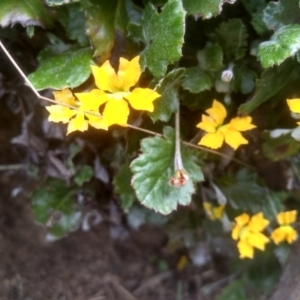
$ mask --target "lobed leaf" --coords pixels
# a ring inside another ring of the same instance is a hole
[[[242,3],[247,11],[251,17],[251,22],[250,22],[255,30],[258,34],[263,35],[268,29],[266,25],[263,20],[263,15],[265,7],[266,9],[267,4],[266,0],[241,0]]]
[[[119,195],[121,201],[121,205],[124,210],[128,212],[129,209],[133,204],[136,198],[134,190],[132,186],[131,185],[131,179],[133,175],[129,167],[129,164],[124,164],[119,170],[117,174],[114,177],[113,183],[114,187],[114,191]]]
[[[182,6],[181,0],[169,0],[160,13],[158,13],[156,9],[152,4],[148,3],[145,9],[139,24],[129,24],[128,27],[130,37],[137,42],[142,42],[147,46],[141,54],[140,62],[143,69],[148,68],[156,78],[164,76],[168,65],[178,60],[181,56],[181,48],[183,44],[184,31],[185,27],[185,12]]]
[[[178,110],[179,104],[178,89],[181,83],[184,73],[184,69],[175,69],[169,73],[163,78],[160,81],[157,85],[155,89],[162,96],[155,101],[155,108],[154,112],[150,114],[151,119],[155,122],[159,120],[166,122],[170,119],[171,115]]]
[[[229,0],[217,0],[203,1],[187,0],[183,0],[183,5],[185,10],[190,14],[196,14],[202,17],[202,19],[209,19],[213,17],[215,17],[221,13],[222,9],[222,5],[226,2],[232,2]]]
[[[282,135],[276,138],[272,138],[268,133],[264,134],[263,135],[264,141],[262,144],[262,150],[264,155],[269,159],[273,161],[277,161],[288,157],[294,155],[298,153],[300,149],[300,145],[298,141],[297,141],[289,134]]]
[[[270,1],[266,7],[263,11],[263,20],[268,28],[276,31],[282,27],[286,25],[296,23],[300,16],[299,0],[280,0],[276,2]]]
[[[58,17],[59,22],[65,27],[67,35],[68,35],[69,39],[78,41],[78,42],[81,46],[85,46],[89,45],[89,40],[85,32],[85,19],[84,14],[82,10],[80,10],[80,5],[77,3],[73,3],[75,4],[66,5],[55,9],[58,13],[57,17]]]
[[[78,2],[81,0],[46,0],[44,1],[48,4],[46,5],[53,6],[58,6],[66,4],[75,3],[73,2]]]
[[[288,25],[281,28],[271,37],[270,41],[265,42],[261,43],[258,49],[258,57],[261,63],[264,68],[272,67],[275,64],[279,65],[286,59],[291,56],[295,54],[300,48],[300,42],[299,44],[300,36],[300,25],[296,24]]]
[[[229,22],[222,22],[213,34],[211,34],[211,38],[222,47],[225,56],[229,59],[240,59],[244,56],[246,52],[248,33],[246,27],[240,19],[229,19]]]
[[[184,74],[184,78],[182,83],[182,87],[187,90],[188,90],[193,93],[199,93],[205,90],[210,90],[213,85],[213,81],[211,75],[207,72],[203,70],[202,70],[198,67],[187,68]]]
[[[216,71],[220,70],[223,66],[223,53],[222,49],[218,44],[214,44],[208,43],[203,50],[199,51],[198,50],[197,57],[198,63],[200,67],[204,70],[211,71]]]
[[[100,1],[87,0],[83,2],[82,7],[85,8],[86,26],[86,32],[90,39],[94,48],[94,57],[98,57],[98,62],[103,62],[108,59],[115,44],[116,36],[116,30],[120,30],[123,35],[127,35],[127,27],[129,23],[135,22],[139,22],[141,15],[141,9],[134,4],[131,0],[122,0]]]
[[[188,205],[191,201],[191,196],[195,191],[193,182],[198,182],[203,180],[203,175],[201,170],[197,163],[197,157],[190,150],[185,147],[182,148],[182,157],[184,166],[190,178],[184,186],[176,188],[169,185],[169,180],[174,174],[174,165],[175,133],[173,129],[169,127],[164,127],[164,134],[165,138],[157,137],[143,139],[141,143],[141,149],[142,153],[131,163],[131,169],[133,173],[132,185],[140,202],[147,207],[153,209],[162,214],[168,214],[177,208],[178,205]]]
[[[37,221],[43,224],[47,224],[51,233],[57,237],[60,237],[73,230],[77,228],[81,220],[81,212],[74,205],[74,194],[72,190],[67,186],[66,186],[65,182],[60,180],[51,178],[47,180],[44,186],[39,188],[35,190],[32,196],[32,208],[34,212]],[[56,219],[53,214],[57,214],[59,217]]]
[[[36,25],[44,27],[48,27],[52,26],[52,21],[50,13],[42,3],[40,0],[0,0],[0,25],[3,27],[12,26],[19,22],[23,27],[29,26]]]
[[[291,60],[286,61],[278,67],[274,66],[275,67],[262,71],[261,78],[256,81],[256,88],[255,93],[249,102],[243,104],[238,108],[241,113],[249,114],[260,105],[264,102],[270,99],[274,96],[280,92],[290,83],[294,81],[297,77],[297,73],[295,70],[295,66]]]
[[[230,175],[230,174],[219,179],[219,186],[229,201],[231,206],[236,209],[242,211],[250,211],[253,213],[257,213],[262,211],[266,217],[271,219],[275,217],[283,208],[283,202],[287,196],[285,192],[275,192],[270,190],[265,186],[259,183],[257,177],[256,173],[251,172],[246,169],[241,169],[234,175]]]

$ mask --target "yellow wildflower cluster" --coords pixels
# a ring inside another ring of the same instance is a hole
[[[293,99],[287,99],[287,103],[289,107],[289,108],[292,112],[300,114],[300,100],[299,98],[295,98]],[[297,122],[298,125],[300,125],[300,122]]]
[[[233,118],[228,124],[223,125],[224,120],[227,115],[226,109],[223,104],[214,99],[212,107],[206,110],[207,115],[203,114],[202,117],[202,121],[196,126],[199,128],[207,132],[201,139],[198,144],[214,149],[220,148],[224,141],[235,150],[242,144],[248,144],[248,141],[242,136],[241,132],[246,131],[257,127],[253,124],[251,124],[252,120],[251,116]]]
[[[270,222],[265,218],[261,212],[251,217],[245,213],[235,218],[235,224],[232,230],[232,238],[238,241],[237,246],[240,254],[240,258],[254,258],[254,248],[261,250],[265,250],[265,245],[271,240],[261,232],[268,226]],[[282,212],[277,215],[277,221],[281,225],[272,232],[271,237],[275,244],[278,244],[282,242],[286,241],[290,244],[297,239],[297,231],[289,225],[296,221],[297,211],[288,211],[286,212]]]
[[[214,220],[218,220],[222,219],[223,214],[225,206],[226,205],[217,205],[219,206],[214,205],[211,203],[207,201],[204,201],[203,203],[203,207],[205,211],[205,212],[209,219]]]
[[[114,70],[107,60],[101,67],[91,66],[97,88],[85,93],[76,93],[77,100],[69,89],[58,91],[53,93],[56,101],[60,102],[76,108],[76,109],[71,108],[61,105],[56,105],[48,106],[47,109],[50,113],[48,121],[68,123],[68,134],[76,130],[83,131],[87,130],[89,124],[98,129],[103,129],[107,130],[110,125],[117,124],[123,126],[127,126],[129,111],[128,102],[133,109],[153,112],[154,108],[153,103],[160,95],[156,92],[148,88],[131,88],[135,86],[138,81],[141,74],[141,69],[139,63],[139,56],[138,56],[129,61],[124,58],[120,58],[118,73]],[[101,115],[99,112],[99,107],[105,104]],[[91,112],[91,114],[84,112]]]
[[[293,211],[282,212],[277,215],[277,220],[280,226],[276,229],[273,231],[271,236],[275,244],[278,244],[284,241],[286,241],[290,244],[296,240],[297,238],[297,234],[296,230],[292,227],[289,225],[296,221],[297,213],[295,210]]]

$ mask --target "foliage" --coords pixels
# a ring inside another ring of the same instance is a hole
[[[129,220],[144,208],[143,216],[150,214],[161,221],[156,221],[172,233],[174,229],[190,232],[182,240],[191,240],[195,232],[203,231],[208,245],[216,233],[222,241],[233,242],[227,233],[234,224],[232,236],[241,258],[253,258],[253,267],[264,254],[275,269],[276,275],[280,267],[273,261],[277,245],[282,242],[292,243],[297,237],[294,225],[296,221],[298,197],[294,190],[299,186],[299,111],[300,49],[299,0],[281,0],[277,1],[255,0],[226,1],[220,0],[203,1],[199,0],[113,0],[109,1],[83,0],[72,1],[60,0],[2,0],[0,4],[0,26],[9,27],[18,23],[27,28],[27,34],[34,40],[36,33],[31,26],[40,26],[48,40],[47,44],[40,45],[37,68],[28,77],[36,90],[52,89],[56,104],[45,107],[49,122],[68,124],[66,144],[79,137],[86,141],[96,134],[97,138],[90,146],[107,164],[109,169],[105,177],[108,185],[111,174],[114,191]],[[37,220],[48,226],[51,233],[59,237],[81,225],[82,210],[74,197],[96,178],[100,178],[89,164],[76,161],[75,157],[81,151],[72,144],[69,149],[69,158],[64,161],[70,174],[67,183],[61,179],[47,179],[44,185],[33,194],[32,205]],[[245,276],[230,283],[216,299],[255,299],[246,285],[251,285],[251,268],[239,262]],[[286,173],[292,178],[279,187],[271,184],[274,174],[265,174],[266,166],[279,166],[286,167],[277,177],[286,178]],[[274,275],[265,273],[270,282],[274,282]],[[254,247],[265,252],[257,254]],[[207,216],[203,222],[204,210]]]

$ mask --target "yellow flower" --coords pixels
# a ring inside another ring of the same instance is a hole
[[[98,129],[103,129],[107,130],[108,126],[99,113],[98,109],[101,104],[107,102],[107,95],[103,92],[99,90],[92,90],[88,99],[86,98],[84,93],[80,94],[75,94],[79,99],[77,102],[70,89],[64,89],[60,91],[53,92],[56,101],[76,107],[78,109],[73,109],[60,105],[51,105],[46,107],[50,114],[48,119],[49,121],[58,122],[69,123],[68,128],[67,135],[75,130],[84,131],[88,129],[88,124]],[[89,111],[93,113],[98,115],[99,117],[92,115],[84,113],[85,111]],[[86,121],[85,116],[87,119]]]
[[[264,234],[260,233],[268,226],[269,222],[268,220],[264,219],[263,214],[260,212],[255,215],[250,219],[249,215],[245,213],[235,218],[236,223],[232,230],[232,237],[234,240],[238,240],[237,246],[240,254],[240,258],[253,258],[254,254],[254,248],[261,250],[265,250],[265,244],[269,242],[269,240]]]
[[[299,98],[295,98],[293,99],[288,99],[286,100],[290,110],[295,113],[296,113],[300,114],[300,100]],[[300,122],[297,122],[298,125],[300,125]]]
[[[277,220],[280,226],[272,232],[271,237],[275,243],[276,244],[278,244],[284,241],[286,241],[290,244],[296,240],[297,238],[297,233],[295,229],[290,226],[290,224],[296,222],[297,212],[298,211],[294,210],[292,211],[282,212],[277,215]]]
[[[141,74],[141,69],[139,63],[139,56],[138,56],[129,61],[124,58],[120,58],[119,68],[117,72],[113,69],[108,60],[101,67],[95,66],[91,66],[93,74],[95,78],[95,82],[98,89],[106,93],[107,97],[106,103],[103,112],[103,118],[109,127],[114,124],[118,124],[122,126],[127,126],[127,122],[129,114],[129,109],[127,101],[129,102],[132,107],[137,110],[145,110],[151,112],[154,110],[153,101],[160,97],[158,93],[148,88],[135,88],[131,91],[130,89],[137,83]],[[86,93],[86,97],[88,100],[89,96],[93,97],[91,93]]]
[[[220,148],[224,141],[234,149],[236,150],[240,145],[244,144],[248,144],[248,141],[244,138],[240,132],[245,131],[252,129],[256,127],[255,125],[251,124],[252,118],[248,116],[244,117],[238,117],[234,118],[227,124],[223,125],[223,122],[227,115],[226,109],[223,104],[214,99],[212,107],[206,110],[207,115],[202,115],[202,121],[196,126],[199,128],[207,132],[201,139],[198,144],[214,149]]]
[[[204,201],[203,204],[204,209],[208,217],[212,220],[217,220],[222,218],[225,205],[213,206],[210,202]]]

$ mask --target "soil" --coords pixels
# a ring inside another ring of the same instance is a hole
[[[87,231],[80,229],[61,239],[52,242],[46,241],[47,229],[35,221],[30,205],[32,193],[43,181],[33,177],[21,166],[29,162],[39,164],[47,143],[39,133],[40,120],[34,120],[32,132],[36,135],[34,140],[27,136],[23,143],[13,144],[12,140],[24,132],[24,121],[33,110],[31,106],[36,100],[29,89],[23,85],[22,80],[1,52],[0,59],[0,251],[0,300],[53,300],[100,300],[105,299],[142,300],[194,300],[207,299],[201,293],[201,289],[203,277],[200,269],[190,264],[181,271],[176,266],[179,257],[178,253],[166,253],[164,249],[168,238],[159,227],[144,225],[138,230],[132,230],[126,224],[126,219],[121,210],[117,210],[118,218],[122,221],[116,224],[107,217],[104,221]],[[25,51],[28,39],[24,37],[13,41],[8,47],[19,61],[22,67],[28,70],[35,68],[35,51],[31,41],[30,51]],[[164,272],[157,262],[161,259],[168,262],[169,268]],[[17,49],[21,49],[30,58],[22,60]],[[206,272],[216,274],[211,269]],[[116,236],[115,232],[123,232]],[[42,109],[38,105],[36,109]]]

